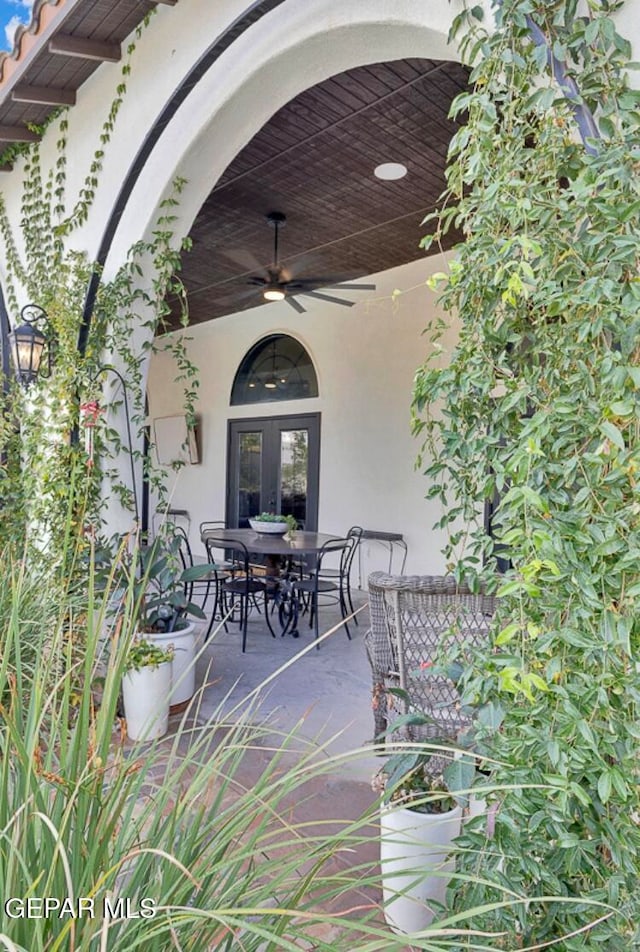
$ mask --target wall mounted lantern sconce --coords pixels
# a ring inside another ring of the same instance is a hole
[[[51,342],[42,330],[38,329],[37,324],[48,325],[48,318],[46,312],[40,306],[33,304],[27,304],[20,313],[22,323],[9,334],[11,352],[18,380],[23,386],[28,387],[36,380],[38,376],[47,377],[51,375]],[[42,371],[41,367],[45,349],[47,353],[47,372]]]

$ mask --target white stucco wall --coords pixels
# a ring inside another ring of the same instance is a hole
[[[410,570],[440,571],[442,566],[428,530],[437,514],[422,509],[423,480],[411,469],[416,449],[407,429],[410,381],[425,344],[419,335],[428,317],[430,294],[423,290],[424,302],[413,304],[419,292],[398,301],[397,310],[384,297],[395,285],[410,286],[423,278],[412,264],[406,274],[380,276],[377,303],[356,305],[351,311],[318,305],[293,326],[286,305],[270,306],[193,331],[209,358],[203,381],[203,411],[210,417],[205,434],[205,461],[199,472],[210,472],[215,494],[224,483],[225,409],[233,373],[246,347],[273,330],[297,331],[317,362],[322,394],[314,407],[323,413],[323,444],[320,525],[338,531],[359,520],[368,527],[405,530],[411,547]],[[149,235],[175,175],[188,179],[175,222],[176,241],[186,235],[204,199],[231,160],[279,107],[305,88],[343,70],[363,64],[404,57],[458,58],[446,40],[451,18],[462,4],[457,0],[287,0],[236,40],[191,92],[151,152],[120,221],[104,273],[112,277],[133,243]],[[245,0],[182,0],[175,6],[161,6],[136,45],[124,103],[106,154],[96,199],[85,225],[68,240],[71,248],[95,255],[121,186],[137,152],[169,98],[204,50],[251,5]],[[68,203],[70,207],[88,169],[121,72],[118,65],[104,64],[78,92],[78,103],[69,113]],[[10,218],[18,224],[22,163],[18,161],[14,170],[0,179]],[[640,0],[630,0],[619,19],[640,55]],[[58,133],[55,123],[44,136],[42,151],[45,166],[53,161]],[[174,398],[152,379],[156,416],[165,414],[160,404]],[[188,472],[177,492],[194,495],[200,476]],[[359,488],[353,496],[343,490],[346,471]],[[214,506],[222,516],[222,497]]]
[[[443,572],[442,535],[431,528],[441,514],[439,505],[424,498],[428,485],[425,477],[413,469],[419,445],[410,432],[410,404],[413,375],[427,351],[427,340],[421,333],[435,315],[434,295],[424,283],[430,272],[442,269],[442,259],[432,258],[374,275],[377,291],[354,295],[359,302],[350,309],[305,299],[306,314],[298,315],[284,302],[265,305],[191,328],[190,356],[200,368],[201,383],[198,410],[202,417],[203,461],[198,465],[188,465],[174,478],[172,506],[190,511],[192,539],[199,549],[197,527],[201,520],[224,518],[228,419],[307,412],[321,412],[321,463],[318,529],[342,534],[354,523],[369,529],[403,532],[409,548],[407,572],[436,573]],[[303,343],[314,360],[319,380],[319,398],[230,408],[229,401],[234,375],[247,350],[260,338],[274,332],[290,333]],[[181,398],[169,357],[158,355],[152,359],[149,380],[150,417],[154,418],[181,413]],[[362,550],[363,579],[370,570],[388,567],[386,552],[378,543],[364,543]],[[391,295],[396,287],[404,293],[393,301]]]

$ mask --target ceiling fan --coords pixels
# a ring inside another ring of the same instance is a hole
[[[273,263],[266,269],[267,277],[255,275],[248,278],[248,283],[261,289],[263,298],[267,301],[277,301],[284,300],[299,313],[307,311],[296,298],[302,295],[349,307],[353,306],[355,302],[316,290],[318,288],[335,288],[349,290],[375,290],[376,285],[371,283],[351,283],[328,277],[292,278],[289,272],[279,262],[278,254],[279,244],[279,230],[286,222],[285,214],[273,211],[265,217],[270,226],[274,228],[274,244]]]

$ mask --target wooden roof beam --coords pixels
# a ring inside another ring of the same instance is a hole
[[[19,142],[30,143],[39,141],[39,135],[23,126],[7,125],[0,125],[0,142]]]
[[[121,57],[121,47],[119,43],[102,42],[66,34],[58,34],[49,41],[48,47],[49,53],[97,61],[118,62]]]
[[[14,102],[32,103],[36,104],[58,106],[71,106],[76,104],[76,94],[74,90],[24,84],[18,84],[12,91],[11,97]]]

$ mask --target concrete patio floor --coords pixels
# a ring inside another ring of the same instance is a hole
[[[349,623],[350,641],[341,625],[315,649],[313,632],[305,615],[300,620],[298,639],[288,635],[272,638],[262,615],[252,612],[249,621],[246,653],[241,652],[241,635],[238,625],[229,623],[227,633],[221,626],[213,633],[197,664],[197,684],[209,683],[202,693],[200,716],[207,719],[221,705],[226,714],[233,710],[240,716],[254,694],[259,698],[259,709],[251,715],[273,725],[275,729],[289,731],[297,724],[301,735],[324,746],[328,755],[342,756],[359,749],[359,754],[341,760],[339,771],[341,777],[364,783],[369,787],[372,775],[382,762],[370,749],[373,732],[373,718],[371,706],[371,673],[362,639],[369,625],[366,593],[354,592],[354,602],[359,624]],[[341,618],[337,605],[333,604],[320,607],[320,635],[339,625]],[[272,624],[278,634],[275,615]]]

